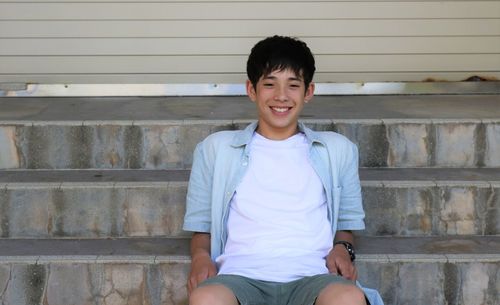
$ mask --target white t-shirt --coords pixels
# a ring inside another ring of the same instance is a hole
[[[249,167],[231,202],[228,219],[228,239],[223,254],[215,260],[219,268],[219,274],[236,274],[260,280],[279,282],[287,282],[311,275],[328,273],[325,261],[325,257],[332,248],[333,236],[327,216],[326,198],[322,183],[309,162],[309,146],[304,135],[300,133],[282,141],[273,141],[255,133],[250,145],[250,158]]]

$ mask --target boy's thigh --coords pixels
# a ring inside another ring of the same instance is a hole
[[[192,291],[189,296],[189,304],[192,305],[214,304],[227,305],[238,305],[238,301],[230,289],[222,285],[207,285],[196,288]]]
[[[240,305],[265,305],[269,304],[270,293],[268,285],[264,282],[250,279],[242,276],[234,275],[218,275],[202,282],[198,287],[208,287],[212,285],[222,285],[232,291]]]
[[[201,283],[198,287],[206,287],[212,285],[223,285],[232,291],[240,305],[267,305],[271,304],[284,305],[313,305],[322,290],[331,284],[335,284],[354,285],[354,283],[339,276],[328,274],[323,274],[304,278],[299,280],[288,283],[275,283],[255,280],[241,276],[233,275],[218,275],[208,279]]]
[[[303,278],[291,283],[286,287],[290,290],[288,293],[288,300],[287,305],[313,305],[321,292],[321,291],[331,284],[356,285],[351,281],[347,280],[343,277],[331,274],[321,274]]]

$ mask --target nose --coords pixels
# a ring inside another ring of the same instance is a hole
[[[274,100],[284,102],[288,101],[288,97],[287,95],[286,88],[284,88],[280,86],[279,85],[276,89]]]

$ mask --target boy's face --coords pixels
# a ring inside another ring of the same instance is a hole
[[[274,140],[283,140],[297,133],[297,128],[298,118],[304,106],[312,97],[314,92],[314,84],[312,83],[306,88],[302,77],[297,75],[291,70],[286,69],[281,71],[274,71],[267,75],[262,76],[254,87],[250,81],[246,82],[247,92],[249,97],[257,106],[259,120],[257,132],[267,138]]]

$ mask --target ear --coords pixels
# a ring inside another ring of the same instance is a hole
[[[249,80],[247,80],[246,83],[246,88],[247,94],[251,101],[254,102],[256,101],[256,91],[251,81]]]
[[[311,82],[306,90],[304,100],[307,104],[312,99],[314,95],[315,85],[315,84]]]

